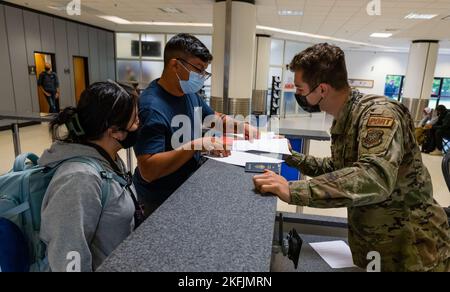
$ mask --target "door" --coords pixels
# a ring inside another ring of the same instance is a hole
[[[35,58],[36,72],[37,82],[39,79],[39,77],[41,73],[45,71],[45,64],[48,63],[51,65],[53,73],[57,71],[56,70],[55,55],[54,54],[35,52],[34,57]],[[38,86],[38,94],[40,110],[41,113],[49,113],[50,109],[47,99],[42,89]],[[58,110],[59,108],[59,100],[56,100],[56,106]]]
[[[89,84],[88,65],[88,58],[84,57],[73,57],[74,78],[75,90],[75,99],[77,104],[78,104],[80,97],[82,93],[86,88]]]

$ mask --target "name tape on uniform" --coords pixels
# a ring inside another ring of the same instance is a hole
[[[367,125],[367,127],[375,127],[392,128],[392,127],[394,124],[394,119],[389,117],[378,117],[370,116]]]

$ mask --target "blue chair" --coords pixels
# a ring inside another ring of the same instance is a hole
[[[450,149],[450,138],[443,138],[442,144],[443,148],[443,150],[444,154],[445,154],[449,153]]]

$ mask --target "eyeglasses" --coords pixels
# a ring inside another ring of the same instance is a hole
[[[175,59],[181,63],[184,63],[189,65],[194,68],[197,72],[199,74],[206,80],[210,78],[212,75],[212,74],[206,71],[201,69],[189,62],[181,58],[177,58]],[[189,71],[183,64],[182,65]]]

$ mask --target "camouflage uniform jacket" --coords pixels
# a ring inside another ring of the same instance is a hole
[[[370,95],[363,95],[358,92],[352,92],[339,117],[335,120],[331,129],[332,143],[332,157],[320,159],[294,152],[287,160],[288,164],[301,170],[303,174],[314,178],[308,181],[290,182],[291,204],[321,208],[348,207],[348,217],[349,241],[355,264],[364,269],[370,261],[366,259],[369,252],[376,251],[381,254],[381,271],[432,271],[444,266],[450,257],[450,232],[445,211],[434,201],[431,178],[422,161],[421,154],[415,139],[413,122],[407,108],[399,103],[380,96]]]

